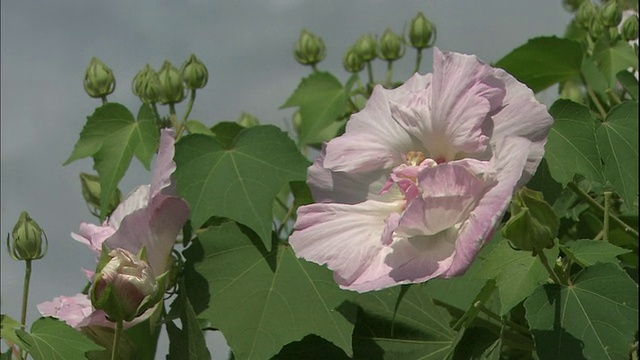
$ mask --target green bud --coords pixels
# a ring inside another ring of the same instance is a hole
[[[185,95],[182,75],[179,70],[168,61],[165,61],[161,69],[158,73],[160,84],[160,93],[159,100],[161,104],[178,103],[184,99]]]
[[[365,34],[360,37],[356,42],[354,46],[354,49],[359,56],[361,57],[364,62],[369,62],[377,57],[377,50],[376,52],[377,46],[376,39],[370,34]]]
[[[403,38],[399,35],[395,34],[391,29],[386,29],[382,36],[378,45],[378,55],[381,59],[389,61],[393,61],[399,59],[404,55],[405,49],[404,42]]]
[[[7,237],[7,248],[9,253],[14,260],[36,260],[41,258],[46,254],[48,246],[48,241],[46,235],[37,223],[31,218],[27,212],[23,211],[20,215],[18,221],[15,225],[12,232],[13,242],[10,246],[9,239],[9,233]]]
[[[567,11],[571,12],[575,12],[579,7],[582,3],[590,0],[563,0],[563,6]]]
[[[144,68],[140,71],[137,74],[134,78],[132,85],[132,92],[140,98],[143,103],[148,104],[155,103],[159,100],[161,88],[158,74],[153,70],[149,64],[146,64]]]
[[[627,18],[622,24],[621,35],[625,41],[632,41],[638,39],[639,23],[638,16],[632,15]]]
[[[119,248],[109,252],[107,261],[101,260],[95,275],[93,284],[90,293],[92,304],[95,308],[105,311],[110,321],[131,321],[156,304],[161,299],[166,283],[166,273],[159,277],[155,278],[148,264],[143,250],[137,256],[126,250]]]
[[[85,72],[84,83],[84,89],[89,96],[93,98],[101,98],[112,93],[115,89],[115,78],[111,69],[94,56]]]
[[[361,57],[355,50],[353,46],[347,49],[343,57],[343,62],[342,62],[344,69],[348,72],[353,73],[357,73],[363,70],[365,65]]]
[[[208,71],[205,65],[193,54],[191,54],[188,60],[183,64],[181,68],[181,72],[183,77],[186,88],[191,90],[204,88],[208,81]]]
[[[598,39],[603,36],[603,35],[607,29],[604,24],[602,20],[601,12],[598,12],[595,17],[592,21],[591,23],[588,31],[592,38],[597,39]]]
[[[248,128],[256,126],[260,124],[259,120],[251,114],[243,112],[240,117],[237,121],[238,124],[246,128]]]
[[[573,82],[567,81],[562,85],[560,93],[560,98],[564,99],[568,99],[578,103],[583,103],[584,99],[583,98],[583,94],[581,88]]]
[[[617,1],[611,0],[600,9],[602,23],[607,27],[616,27],[620,22],[622,18],[622,11],[618,5]]]
[[[589,0],[582,2],[579,7],[575,19],[576,23],[583,28],[588,29],[590,28],[592,22],[598,11],[597,7]]]
[[[80,173],[80,178],[82,190],[82,194],[84,198],[91,210],[92,214],[99,216],[101,189],[100,181],[98,176],[84,173]],[[120,190],[116,188],[116,192],[112,194],[112,195],[107,208],[107,215],[111,214],[119,204],[121,200],[121,194]]]
[[[318,63],[324,59],[326,55],[326,48],[322,38],[318,37],[306,30],[302,30],[301,34],[294,48],[294,57],[301,65],[310,65],[312,66]]]
[[[409,31],[409,42],[411,46],[417,49],[421,49],[428,48],[432,46],[435,39],[435,28],[431,22],[426,18],[422,12],[419,12],[412,20],[410,24]]]
[[[544,248],[550,248],[554,246],[554,241],[557,235],[559,227],[559,219],[552,207],[544,201],[542,193],[524,188],[515,193],[511,203],[511,217],[502,230],[502,235],[512,243],[517,249],[528,251],[532,251],[534,255]]]

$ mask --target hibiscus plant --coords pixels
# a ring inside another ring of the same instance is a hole
[[[409,21],[406,33],[365,34],[344,52],[343,66],[352,76],[343,80],[319,68],[328,51],[322,38],[304,29],[294,47],[294,59],[311,70],[281,107],[294,109],[289,133],[245,113],[239,120],[206,124],[189,118],[198,91],[208,83],[208,69],[194,54],[179,68],[167,62],[157,71],[147,64],[132,80],[132,90],[143,102],[136,113],[108,98],[116,90],[114,72],[97,58],[92,59],[83,80],[86,93],[101,103],[89,117],[67,162],[92,157],[97,174],[81,174],[83,195],[97,221],[83,222],[70,236],[94,251],[96,268],[85,270],[87,285],[79,284],[77,294],[52,294],[52,300],[36,306],[42,317],[27,327],[24,306],[20,322],[2,314],[2,337],[8,347],[1,359],[142,359],[166,358],[155,352],[163,326],[170,342],[166,359],[211,359],[205,333],[221,332],[234,359],[638,359],[638,2],[612,1],[599,5],[586,1],[565,1],[574,16],[565,37],[535,37],[491,65],[473,55],[436,47],[436,25],[421,13]],[[28,295],[31,262],[46,255],[45,231],[24,212],[6,242],[13,257],[26,263],[24,305]],[[150,181],[122,197],[118,187],[134,156],[151,172]],[[394,79],[394,66],[408,66],[416,72],[409,79]],[[543,90],[556,98],[549,107],[536,98]],[[375,75],[372,63],[382,61],[387,72]],[[433,60],[431,71],[421,70],[424,56]],[[177,114],[175,104],[187,101],[185,114]],[[399,60],[415,56],[407,65]]]

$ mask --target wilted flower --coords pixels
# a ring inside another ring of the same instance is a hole
[[[91,298],[93,306],[98,309],[103,310],[111,321],[130,321],[141,314],[159,301],[163,291],[163,287],[159,287],[154,275],[146,261],[123,249],[119,248],[109,252],[110,259],[95,276],[95,280],[91,290]]]
[[[170,256],[177,237],[188,217],[189,210],[186,202],[175,195],[175,185],[171,183],[171,175],[175,170],[176,166],[173,161],[174,151],[174,140],[171,130],[162,130],[158,154],[152,173],[152,180],[150,185],[144,185],[137,188],[118,206],[107,220],[101,225],[81,223],[79,234],[70,234],[74,239],[88,246],[97,256],[101,255],[103,244],[108,250],[123,249],[131,253],[136,254],[144,247],[146,251],[148,265],[153,274],[162,274],[167,271],[170,266]],[[106,322],[104,312],[96,310],[87,321],[82,322],[78,327]],[[54,316],[66,322],[66,318],[60,316],[69,316],[68,311],[59,316],[55,313],[40,311],[45,316]]]
[[[501,69],[492,68],[472,56],[455,53],[443,53],[434,49],[434,74],[415,75],[400,87],[389,91],[377,85],[364,109],[351,117],[343,135],[328,142],[319,157],[309,169],[308,182],[317,203],[300,207],[294,233],[290,236],[290,243],[297,255],[319,264],[326,264],[341,287],[358,291],[376,290],[399,284],[422,282],[437,277],[451,277],[463,274],[494,232],[508,205],[514,190],[522,186],[534,173],[543,155],[548,131],[553,121],[545,106],[536,101],[532,91]]]

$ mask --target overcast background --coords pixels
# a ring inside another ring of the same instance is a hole
[[[340,65],[344,50],[365,32],[381,35],[387,26],[399,33],[408,21],[422,10],[438,28],[437,46],[441,49],[477,55],[486,62],[494,62],[532,37],[544,35],[562,35],[571,17],[562,7],[561,0],[481,0],[379,1],[352,0],[336,1],[291,0],[211,1],[100,1],[72,0],[40,1],[1,1],[1,236],[10,233],[22,210],[27,210],[48,234],[50,250],[44,259],[34,262],[28,313],[28,324],[39,317],[35,305],[59,295],[75,295],[87,282],[80,268],[95,268],[95,259],[88,249],[70,238],[69,233],[77,230],[81,221],[95,222],[86,207],[80,191],[79,172],[92,172],[92,159],[81,160],[64,167],[63,163],[70,154],[86,119],[101,102],[85,95],[82,84],[83,74],[92,56],[96,56],[113,69],[117,80],[116,91],[108,100],[123,103],[136,113],[140,103],[130,92],[131,78],[148,62],[157,70],[166,58],[178,67],[193,52],[209,67],[209,85],[200,91],[191,117],[211,126],[221,120],[237,118],[243,111],[253,114],[264,123],[272,123],[288,129],[285,121],[293,111],[278,110],[309,69],[297,64],[292,56],[293,45],[303,27],[322,37],[328,47],[328,56],[318,68],[331,71],[343,81],[348,77]],[[1,252],[1,311],[19,320],[24,263],[11,260],[3,244]],[[119,188],[126,194],[138,185],[150,182],[151,175],[135,159]],[[415,59],[414,50],[409,48],[404,59],[397,63],[395,81],[409,78]],[[215,359],[227,359],[227,350],[223,337],[209,335],[210,349]],[[430,71],[432,52],[428,50],[423,61],[422,72]],[[162,341],[157,358],[164,359],[167,343]],[[383,63],[376,66],[378,79],[383,77]],[[180,115],[184,109],[183,103],[178,109]]]

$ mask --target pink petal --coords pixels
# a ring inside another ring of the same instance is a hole
[[[63,296],[55,297],[52,301],[39,304],[37,308],[43,316],[50,316],[62,320],[70,326],[77,328],[80,323],[93,312],[90,300],[87,295],[82,294],[78,294],[71,297]]]
[[[71,233],[71,237],[76,240],[86,245],[98,256],[100,255],[102,248],[102,243],[114,233],[115,229],[107,225],[101,226],[82,222],[79,229],[79,233]]]
[[[299,208],[295,231],[289,238],[289,242],[298,256],[322,265],[327,264],[328,268],[334,271],[338,282],[342,286],[352,288],[351,285],[366,282],[377,278],[389,272],[382,260],[385,249],[382,238],[387,225],[386,220],[389,216],[402,210],[403,201],[386,203],[369,200],[355,205],[333,204],[312,204]]]
[[[174,131],[171,129],[163,129],[161,132],[159,147],[156,161],[152,170],[152,180],[150,186],[150,198],[154,197],[161,192],[166,195],[176,195],[175,186],[171,186],[171,174],[176,170],[176,165],[173,159],[175,151],[174,146]]]
[[[150,189],[149,185],[140,185],[130,193],[125,200],[121,202],[111,215],[107,221],[108,225],[117,230],[120,226],[124,218],[130,214],[138,210],[143,209],[148,205],[149,199]]]

